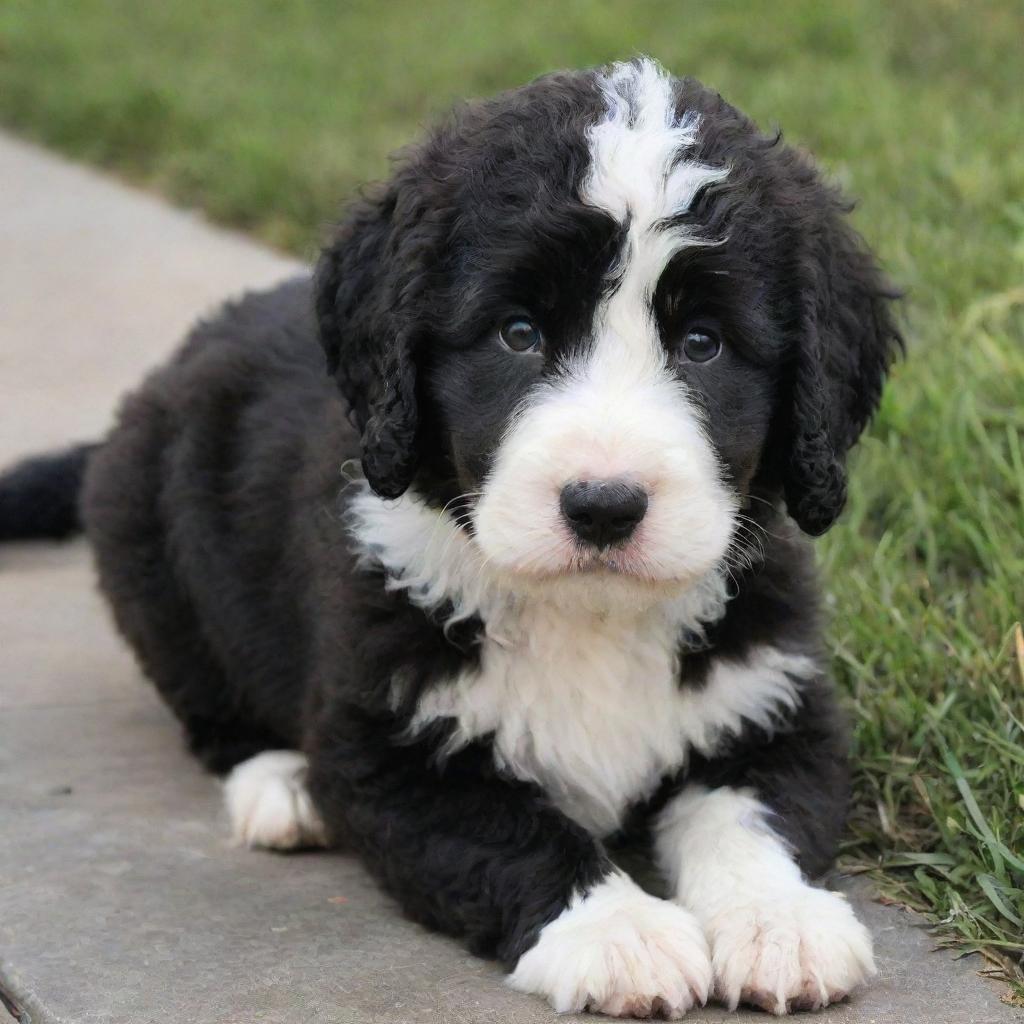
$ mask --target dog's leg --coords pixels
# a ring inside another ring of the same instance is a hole
[[[225,799],[235,840],[247,846],[283,850],[326,845],[323,825],[306,789],[307,758],[297,751],[277,750],[263,752],[238,765],[231,771],[224,784]]]
[[[823,1007],[845,996],[874,973],[871,938],[842,895],[812,886],[804,880],[787,843],[771,828],[771,813],[750,791],[723,787],[712,791],[695,785],[681,793],[659,818],[656,844],[659,861],[670,878],[677,899],[698,916],[711,946],[717,996],[733,1009],[742,1001],[777,1014]]]
[[[759,734],[737,744],[720,762],[695,759],[688,784],[664,809],[655,824],[655,852],[677,900],[698,916],[711,946],[717,996],[733,1008],[741,1001],[781,1014],[797,1009],[822,1007],[844,996],[874,973],[871,938],[841,895],[809,885],[802,872],[816,877],[830,865],[845,816],[848,788],[845,727],[837,714],[827,679],[803,680],[800,707],[784,729],[773,738]]]
[[[707,998],[712,979],[707,943],[693,915],[677,904],[649,896],[612,866],[598,841],[550,805],[533,786],[495,775],[488,752],[476,747],[451,755],[441,768],[426,742],[397,745],[387,742],[394,725],[376,725],[351,715],[347,721],[335,721],[311,756],[310,786],[331,838],[355,847],[412,918],[466,940],[473,952],[497,955],[512,971],[509,983],[518,990],[541,995],[561,1013],[589,1009],[613,1015],[676,1018]]]

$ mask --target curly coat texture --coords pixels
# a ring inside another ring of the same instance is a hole
[[[592,353],[595,313],[614,291],[630,226],[581,197],[592,162],[592,127],[606,117],[607,90],[596,72],[555,74],[489,101],[464,106],[401,158],[390,180],[354,203],[321,255],[315,274],[232,304],[194,330],[181,352],[124,402],[118,424],[89,461],[81,507],[104,593],[139,662],[181,720],[193,750],[216,772],[276,746],[307,753],[310,789],[331,840],[354,848],[410,915],[512,965],[577,897],[608,877],[616,839],[648,837],[654,815],[685,786],[746,787],[756,793],[807,873],[827,867],[842,826],[848,783],[846,733],[823,662],[812,557],[800,533],[820,535],[839,517],[846,495],[845,459],[878,404],[885,373],[901,342],[890,309],[894,291],[845,217],[849,206],[809,162],[691,78],[671,81],[674,115],[696,126],[686,161],[725,172],[670,217],[668,228],[702,241],[674,254],[650,293],[651,316],[668,350],[691,323],[711,323],[730,344],[714,364],[677,369],[734,504],[762,534],[753,545],[737,534],[717,575],[729,585],[710,619],[681,623],[668,651],[637,647],[672,668],[674,689],[694,702],[735,699],[721,681],[758,685],[742,673],[766,650],[782,652],[794,668],[778,678],[787,700],[690,749],[625,799],[615,835],[595,834],[558,803],[544,784],[498,756],[491,733],[453,745],[460,722],[443,716],[413,730],[419,700],[455,679],[474,679],[496,655],[492,601],[475,604],[437,577],[399,586],[381,540],[352,532],[346,463],[359,459],[367,485],[382,499],[380,516],[416,509],[472,538],[474,501],[537,389]],[[539,309],[553,352],[543,360],[512,359],[494,343],[496,316]],[[36,469],[69,501],[76,491],[79,455]],[[2,505],[0,535],[11,535],[11,507]]]

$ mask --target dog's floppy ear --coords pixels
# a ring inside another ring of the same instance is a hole
[[[824,184],[805,166],[804,202],[797,205],[796,247],[793,280],[798,290],[795,301],[796,338],[789,415],[787,452],[781,474],[788,510],[802,530],[812,535],[824,534],[842,511],[846,497],[845,458],[878,406],[887,369],[902,343],[890,306],[899,293],[889,284],[862,240],[845,219],[850,207],[835,190]]]
[[[424,245],[416,230],[414,212],[402,209],[400,185],[395,181],[375,195],[358,201],[350,210],[321,254],[315,276],[315,306],[320,338],[326,354],[328,366],[348,404],[361,438],[363,472],[373,491],[388,499],[400,496],[412,482],[418,463],[415,352],[418,319],[413,308],[422,265],[421,255],[409,245]]]

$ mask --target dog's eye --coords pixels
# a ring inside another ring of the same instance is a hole
[[[507,348],[516,353],[526,353],[539,351],[543,344],[543,336],[539,328],[530,320],[524,317],[514,317],[505,321],[499,329],[499,337],[501,341]]]
[[[681,349],[683,356],[689,361],[697,363],[705,363],[717,357],[721,351],[722,345],[721,339],[713,331],[703,328],[689,330],[683,338]]]

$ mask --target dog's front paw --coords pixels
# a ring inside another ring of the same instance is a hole
[[[225,781],[225,798],[235,840],[246,846],[280,850],[326,845],[324,828],[305,787],[306,757],[295,751],[265,751],[236,766]]]
[[[818,1009],[840,1000],[875,973],[871,937],[842,896],[798,882],[771,894],[751,894],[730,903],[705,922],[707,936],[711,944],[716,996],[734,1010],[740,1001],[779,1015],[797,1010]]]
[[[659,1017],[676,1020],[694,1005],[703,1005],[708,998],[712,975],[707,943],[694,916],[679,906],[650,896],[624,875],[614,874],[596,886],[585,898],[577,899],[555,920],[543,928],[536,944],[520,958],[508,982],[515,989],[544,996],[557,1012],[593,1011],[620,1017]]]

